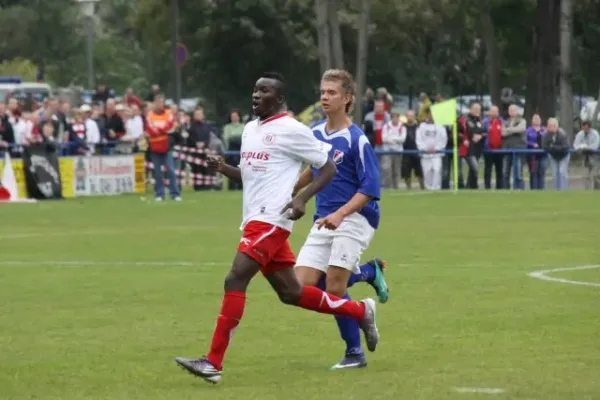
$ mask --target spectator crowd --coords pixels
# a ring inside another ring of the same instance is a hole
[[[457,116],[458,188],[478,189],[480,185],[480,170],[483,164],[483,186],[489,190],[493,186],[497,189],[525,189],[524,173],[529,172],[529,189],[540,190],[545,188],[547,169],[551,171],[552,185],[555,190],[564,190],[568,188],[569,161],[573,152],[584,165],[584,181],[586,189],[600,189],[600,136],[589,121],[582,121],[580,129],[572,144],[556,118],[550,118],[544,124],[539,114],[534,115],[529,123],[522,117],[516,104],[501,105],[503,112],[502,116],[498,106],[492,105],[484,116],[480,102],[472,102],[467,114]],[[422,189],[433,190],[450,189],[454,144],[452,126],[439,126],[432,118],[430,110],[431,105],[445,100],[438,94],[433,103],[425,93],[421,94],[417,112],[410,110],[403,115],[392,110],[392,99],[385,89],[379,89],[376,98],[371,90],[365,94],[363,128],[370,141],[380,153],[380,164],[383,186],[398,189],[401,179],[410,190],[413,176],[417,178]]]
[[[192,161],[181,152],[201,153],[207,149],[221,154],[228,150],[226,161],[234,166],[238,164],[243,124],[248,119],[233,109],[222,127],[206,120],[203,107],[198,105],[191,113],[180,110],[176,104],[166,102],[158,85],[153,85],[144,101],[129,89],[118,99],[103,85],[99,85],[93,95],[90,103],[75,107],[66,99],[48,98],[39,104],[27,105],[12,97],[0,105],[0,156],[7,151],[18,157],[26,146],[39,143],[53,143],[62,156],[101,154],[105,155],[124,154],[141,151],[145,152],[147,161],[154,165],[157,199],[164,199],[163,168],[167,173],[171,198],[180,199],[180,186],[170,182],[181,181],[179,171],[186,170],[197,176],[211,175],[202,162]],[[458,116],[458,188],[479,189],[480,168],[483,164],[483,187],[525,189],[524,170],[528,171],[530,189],[545,189],[546,171],[550,169],[554,189],[561,190],[568,188],[568,168],[572,150],[579,154],[585,168],[585,184],[587,188],[600,189],[600,137],[589,121],[583,121],[572,145],[554,117],[545,122],[536,113],[528,124],[521,115],[516,105],[503,105],[490,107],[484,117],[480,103],[473,102],[467,114]],[[451,127],[436,124],[431,115],[430,106],[444,100],[439,94],[433,101],[423,92],[420,97],[418,108],[401,114],[393,109],[393,99],[384,87],[375,92],[368,90],[363,101],[363,130],[380,155],[382,186],[397,189],[403,181],[409,190],[414,176],[423,190],[450,189],[454,141]],[[215,189],[214,183],[193,180],[194,190]],[[229,190],[241,189],[238,183],[229,182]],[[175,158],[172,150],[176,145],[179,150]]]

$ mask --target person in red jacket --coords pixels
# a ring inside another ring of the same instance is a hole
[[[167,174],[169,182],[169,188],[171,197],[176,201],[181,201],[175,168],[175,164],[172,152],[170,146],[170,134],[175,128],[176,124],[174,115],[169,109],[165,108],[164,99],[163,95],[156,95],[153,110],[148,113],[146,119],[146,133],[148,137],[150,156],[153,166],[155,185],[156,202],[164,200],[165,191],[163,179],[163,167],[167,168]]]
[[[494,153],[493,150],[500,150],[502,147],[502,127],[503,121],[499,114],[499,108],[496,106],[492,106],[488,112],[488,116],[484,122],[484,127],[487,133],[487,139],[485,144],[484,165],[484,184],[486,189],[491,189],[491,183],[492,169],[495,169],[495,185],[496,189],[502,189],[502,165],[503,153]]]

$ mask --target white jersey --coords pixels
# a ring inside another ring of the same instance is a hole
[[[303,163],[307,163],[317,168],[324,166],[328,159],[328,153],[332,146],[327,143],[322,142],[315,138],[310,128],[290,117],[285,112],[261,121],[255,119],[245,125],[242,136],[240,167],[243,186],[243,219],[241,229],[250,221],[260,221],[275,225],[290,232],[294,223],[281,213],[286,204],[291,201],[293,189],[301,171]]]

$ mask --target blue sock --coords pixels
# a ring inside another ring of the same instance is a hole
[[[375,267],[370,264],[364,264],[360,266],[360,273],[354,273],[350,276],[347,287],[349,288],[358,282],[366,282],[371,283],[375,277]]]
[[[361,348],[360,332],[358,322],[354,319],[350,317],[340,316],[335,316],[336,321],[342,338],[346,344],[346,355],[362,355],[364,354]],[[346,299],[350,299],[350,297],[346,292],[346,295],[342,298]]]

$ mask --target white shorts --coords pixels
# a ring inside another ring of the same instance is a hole
[[[371,227],[366,218],[358,213],[354,213],[344,219],[340,226],[335,230],[330,230],[323,228],[319,229],[314,225],[307,238],[297,257],[296,266],[302,266],[314,268],[324,272],[327,271],[328,266],[335,266],[347,269],[353,272],[359,272],[361,255],[368,246],[374,235],[375,229]]]

